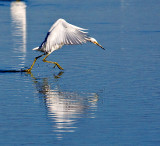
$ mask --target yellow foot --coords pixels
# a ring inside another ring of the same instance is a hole
[[[63,70],[63,68],[56,62],[54,62],[55,66],[53,68],[57,67],[56,66],[61,70]]]
[[[23,71],[26,72],[30,73],[31,71],[31,69],[27,69]]]

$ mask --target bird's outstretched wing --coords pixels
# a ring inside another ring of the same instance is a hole
[[[86,39],[88,38],[87,32],[85,32],[83,31],[87,29],[85,29],[75,26],[71,24],[70,24],[63,19],[60,19],[56,21],[50,29],[49,32],[48,36],[46,41],[51,43],[53,45],[57,45],[55,44],[61,45],[59,44],[68,45],[72,45],[86,43]]]
[[[75,26],[71,24],[70,24],[63,19],[60,19],[56,21],[50,29],[43,43],[49,44],[53,46],[56,45],[74,45],[79,44],[86,43],[88,37],[87,32],[85,32],[83,31],[87,29],[85,29]]]

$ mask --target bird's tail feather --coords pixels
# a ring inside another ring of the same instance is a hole
[[[34,48],[31,50],[38,50],[40,48],[38,47]]]

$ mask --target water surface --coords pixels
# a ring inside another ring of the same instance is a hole
[[[19,2],[13,1],[0,1],[0,51],[0,96],[1,100],[0,105],[0,141],[1,145],[130,145],[160,145],[159,139],[160,131],[159,125],[160,117],[160,94],[159,90],[160,86],[160,58],[159,60],[160,52],[160,15],[159,2],[155,0],[151,1],[125,0],[114,1],[116,0],[84,1],[58,1],[46,0],[45,2],[40,0],[28,1]],[[52,53],[48,58],[48,60],[56,61],[64,68],[63,72],[49,64],[44,63],[40,58],[36,63],[31,74],[20,72],[9,73],[4,71],[13,70],[18,70],[30,67],[34,58],[41,54],[31,50],[41,43],[50,27],[58,18],[63,18],[71,23],[81,27],[88,28],[89,34],[97,39],[106,49],[105,51],[90,43],[82,45],[70,46],[65,46],[61,49]]]

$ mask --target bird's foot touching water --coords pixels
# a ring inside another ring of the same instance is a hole
[[[65,70],[56,62],[53,63],[55,64],[53,68],[57,67],[56,66],[61,70]],[[25,72],[30,73],[32,69],[32,66],[31,68],[23,70],[21,70],[21,72]]]
[[[57,66],[60,70],[64,70],[58,63],[54,65],[56,66],[52,67],[55,68]],[[21,72],[24,72],[31,73],[31,69],[24,69],[26,70],[21,70]]]
[[[26,70],[22,70],[22,72],[26,72],[30,73],[31,71],[31,69],[24,69]]]

